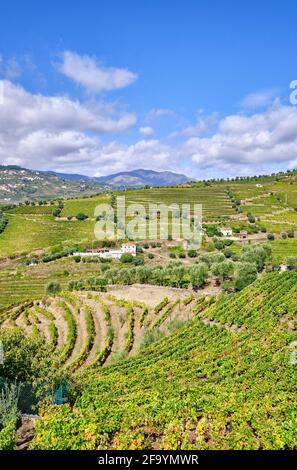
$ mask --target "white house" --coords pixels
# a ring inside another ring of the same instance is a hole
[[[132,256],[136,256],[136,244],[133,242],[130,242],[122,244],[121,249],[112,249],[102,248],[98,249],[88,250],[85,252],[79,252],[73,253],[73,256],[80,256],[84,257],[97,256],[103,258],[120,259],[123,254],[131,254]]]
[[[122,254],[124,253],[128,253],[134,255],[132,256],[136,256],[136,244],[133,242],[128,242],[123,244],[122,245],[121,250]]]
[[[284,264],[281,264],[279,267],[279,271],[282,272],[289,270],[289,266]]]
[[[233,235],[233,233],[232,228],[228,228],[224,227],[225,228],[220,228],[220,232],[221,232],[223,236],[228,237]]]
[[[264,186],[261,184],[256,184],[257,189],[258,188],[262,188]]]

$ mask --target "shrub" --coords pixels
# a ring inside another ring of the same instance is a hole
[[[132,263],[133,261],[133,255],[129,253],[125,253],[121,255],[120,260],[121,262],[126,264],[127,263]]]
[[[46,293],[50,295],[55,295],[59,293],[61,289],[61,287],[59,283],[54,281],[52,281],[48,283],[46,287]]]
[[[145,331],[140,347],[141,351],[142,350],[148,347],[152,344],[161,339],[164,337],[164,333],[158,328],[154,328],[150,330],[146,330],[146,333]]]
[[[294,238],[294,230],[288,230],[287,232],[288,238]]]
[[[56,208],[52,211],[52,215],[55,217],[60,217],[61,213],[61,209],[57,208]]]
[[[224,247],[224,243],[222,241],[216,240],[214,243],[215,248],[218,250],[222,250]]]
[[[228,248],[224,250],[223,253],[226,259],[227,258],[231,258],[233,254],[233,251],[230,249]]]
[[[82,213],[78,213],[76,216],[76,219],[80,221],[82,221],[88,219],[88,216],[86,214]]]
[[[273,233],[268,233],[267,235],[267,239],[271,241],[272,241],[276,238],[275,237]]]
[[[149,259],[153,259],[154,258],[154,254],[153,253],[149,253],[148,256]]]
[[[197,257],[198,255],[197,251],[193,249],[189,250],[187,254],[188,254],[188,257],[193,258]]]
[[[144,265],[144,258],[141,256],[135,256],[137,257],[133,257],[132,264],[135,266],[139,266]]]

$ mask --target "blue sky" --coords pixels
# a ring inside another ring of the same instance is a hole
[[[0,108],[0,161],[5,164],[14,163],[29,167],[100,175],[138,167],[182,171],[198,178],[270,172],[297,166],[297,110],[289,101],[291,81],[297,78],[296,39],[297,5],[295,1],[261,1],[237,2],[229,0],[145,1],[80,1],[46,2],[10,0],[2,3],[0,21],[0,79],[2,83],[2,104]]]

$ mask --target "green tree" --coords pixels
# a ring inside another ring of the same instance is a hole
[[[59,293],[61,289],[61,287],[59,283],[54,281],[52,281],[48,283],[46,287],[46,293],[50,295],[55,295]]]

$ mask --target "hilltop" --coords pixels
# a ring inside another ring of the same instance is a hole
[[[40,171],[27,169],[17,166],[0,166],[0,203],[7,204],[29,200],[65,197],[73,197],[81,195],[89,195],[100,191],[100,187],[97,183],[90,181],[69,181],[51,173],[47,173]]]

